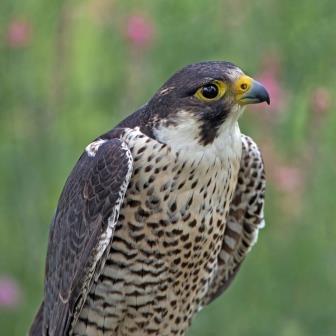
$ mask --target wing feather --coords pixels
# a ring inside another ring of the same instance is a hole
[[[109,249],[119,212],[133,169],[133,160],[127,145],[119,139],[99,140],[92,143],[82,155],[70,175],[61,194],[56,212],[51,226],[47,256],[44,300],[29,335],[42,335],[57,336],[66,335],[73,320],[77,318],[94,278],[100,271],[103,260]]]

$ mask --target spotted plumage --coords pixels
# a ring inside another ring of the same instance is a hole
[[[112,130],[89,144],[69,177],[62,193],[51,228],[48,251],[44,299],[30,331],[30,335],[111,335],[115,336],[184,335],[195,313],[225,290],[235,275],[247,253],[256,240],[258,231],[264,223],[263,213],[265,178],[260,152],[252,140],[240,133],[237,121],[243,105],[250,102],[269,101],[267,93],[261,85],[243,74],[239,68],[228,62],[205,62],[186,67],[171,78],[147,104]]]

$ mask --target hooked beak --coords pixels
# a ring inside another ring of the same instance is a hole
[[[265,102],[270,105],[270,99],[269,95],[267,91],[263,85],[257,81],[243,74],[234,84],[234,92],[237,102],[241,105],[251,104],[255,104]]]

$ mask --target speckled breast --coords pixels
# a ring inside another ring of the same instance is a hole
[[[75,329],[80,334],[86,322],[86,333],[94,335],[184,335],[192,317],[197,311],[217,266],[217,257],[221,248],[225,226],[225,219],[236,182],[239,164],[239,160],[223,161],[216,157],[211,160],[204,160],[201,155],[195,155],[195,160],[185,159],[183,152],[177,153],[172,151],[170,147],[147,137],[138,131],[128,131],[123,138],[131,150],[134,160],[133,175],[121,209],[110,252],[100,277],[95,281],[81,313]],[[95,321],[91,326],[89,321]]]

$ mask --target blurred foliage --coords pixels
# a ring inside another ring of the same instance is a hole
[[[109,129],[147,100],[170,75],[185,64],[208,59],[231,60],[252,75],[262,74],[264,62],[273,57],[278,65],[277,74],[272,83],[282,92],[278,108],[266,115],[261,110],[246,112],[241,121],[242,130],[256,138],[264,152],[269,181],[266,211],[267,226],[231,288],[219,299],[196,317],[189,336],[253,335],[308,336],[335,335],[335,299],[336,295],[335,242],[336,234],[334,196],[336,173],[334,146],[336,139],[336,118],[333,112],[336,83],[335,55],[336,3],[331,0],[282,0],[215,0],[131,1],[103,0],[77,1],[1,0],[0,8],[0,275],[13,277],[21,288],[21,301],[13,307],[0,306],[0,325],[2,335],[24,335],[41,300],[45,257],[49,224],[65,179],[83,149],[93,138]],[[132,17],[148,37],[132,36],[128,26]]]

